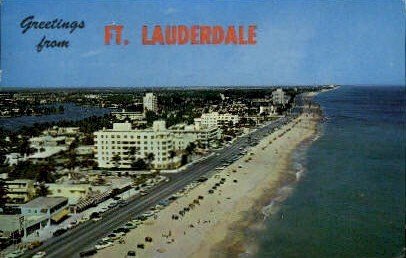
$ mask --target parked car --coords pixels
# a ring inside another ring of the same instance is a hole
[[[136,256],[136,252],[131,250],[127,252],[127,256],[132,257]]]
[[[53,236],[59,236],[65,233],[67,230],[66,228],[62,228],[57,230],[53,233]]]
[[[32,258],[41,258],[46,256],[46,252],[42,251],[41,251],[39,252],[37,252],[34,256],[33,254]]]
[[[97,250],[95,249],[89,249],[91,250],[87,250],[80,253],[80,257],[92,256],[93,255],[97,253]]]
[[[131,222],[129,222],[125,224],[124,227],[128,229],[133,229],[137,227],[137,225]]]
[[[113,243],[109,241],[102,241],[100,242],[95,245],[95,249],[99,250],[102,249],[106,248],[113,245]]]
[[[5,258],[14,258],[22,256],[24,253],[24,251],[22,250],[17,250],[13,251],[13,252],[6,255]]]
[[[33,242],[32,242],[28,245],[28,249],[31,250],[36,248],[42,245],[42,242],[40,241],[35,241]]]

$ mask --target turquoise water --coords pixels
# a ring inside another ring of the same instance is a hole
[[[295,185],[293,193],[280,205],[280,211],[266,220],[266,231],[258,237],[259,248],[256,257],[324,257],[397,257],[404,246],[405,202],[405,89],[401,87],[356,87],[344,86],[337,90],[320,94],[316,99],[329,119],[322,124],[321,135],[307,150],[304,157],[296,157],[295,161],[303,168],[304,172],[299,182]]]

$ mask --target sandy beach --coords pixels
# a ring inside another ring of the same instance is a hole
[[[101,250],[94,256],[99,257],[125,257],[129,250],[135,250],[138,257],[233,257],[240,253],[247,252],[241,242],[243,235],[242,229],[249,224],[248,215],[265,217],[258,209],[258,204],[265,196],[269,200],[287,180],[295,180],[295,174],[290,171],[291,154],[300,143],[314,136],[317,130],[318,117],[304,114],[260,141],[258,145],[248,150],[247,154],[225,169],[220,171],[208,180],[185,192],[183,196],[179,198],[127,234],[121,244],[116,241],[113,246]],[[144,237],[151,237],[153,242],[146,242]],[[178,213],[186,208],[188,209],[183,216]],[[144,249],[137,248],[137,244],[145,244]],[[179,219],[173,219],[173,215],[178,215]],[[213,189],[213,193],[208,192]]]

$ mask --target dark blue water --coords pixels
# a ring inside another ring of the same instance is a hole
[[[313,258],[352,257],[397,257],[404,246],[405,203],[405,89],[401,87],[342,87],[337,90],[321,94],[316,99],[321,105],[325,114],[329,119],[323,124],[321,137],[308,148],[303,166],[305,173],[291,195],[283,202],[278,213],[266,221],[266,232],[258,237],[259,247],[257,257],[309,257]]]
[[[26,116],[7,118],[0,118],[0,126],[8,130],[17,130],[23,126],[31,126],[36,123],[55,122],[64,120],[69,121],[74,121],[81,120],[88,117],[95,116],[102,116],[111,112],[111,110],[105,108],[82,106],[78,106],[72,103],[66,103],[61,105],[64,107],[64,113],[58,114],[45,115],[37,116]]]

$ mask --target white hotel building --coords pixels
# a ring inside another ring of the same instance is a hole
[[[274,104],[286,104],[288,99],[284,92],[281,88],[278,88],[278,89],[272,92],[272,100]]]
[[[206,128],[214,127],[218,127],[222,125],[226,125],[231,122],[234,125],[238,123],[239,121],[239,117],[240,116],[227,113],[223,114],[219,114],[218,112],[210,112],[212,113],[208,113],[202,114],[201,118],[199,118],[195,119],[195,123],[200,123],[202,127],[208,127]]]
[[[157,110],[157,97],[152,93],[146,93],[146,94],[143,98],[143,107],[144,111],[151,111],[156,112]]]
[[[186,148],[189,143],[204,139],[207,143],[220,138],[220,132],[218,128],[202,129],[183,128],[167,129],[164,121],[154,121],[152,128],[141,130],[133,130],[130,123],[114,123],[112,129],[104,129],[94,133],[95,141],[96,159],[100,168],[111,168],[115,167],[122,168],[130,168],[134,159],[146,159],[151,152],[154,157],[152,164],[155,169],[165,169],[178,167],[180,164],[180,158],[176,156],[172,158],[171,155],[172,151],[182,150]],[[130,150],[136,148],[136,155],[132,156]],[[113,157],[119,155],[120,161],[114,161]]]

